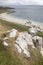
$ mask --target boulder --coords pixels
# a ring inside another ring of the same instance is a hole
[[[16,29],[12,29],[10,32],[9,37],[15,37],[17,33],[17,30]]]
[[[27,52],[26,48],[23,52],[26,58],[30,57],[30,54],[28,50]]]
[[[5,44],[3,45],[7,47],[8,45],[9,44],[5,41],[2,43]]]
[[[20,54],[22,52],[21,48],[16,44],[13,46],[15,46],[15,50],[19,52]]]
[[[36,34],[37,30],[37,28],[36,27],[33,27],[29,28],[28,32],[33,35]]]
[[[34,36],[33,39],[34,42],[36,47],[38,47],[40,50],[42,46],[42,37],[36,36]]]
[[[4,39],[3,37],[3,40],[7,40],[8,38],[9,37],[5,37]]]
[[[28,48],[29,45],[33,47],[31,48],[35,48],[32,40],[32,36],[29,34],[27,33],[29,32],[23,32],[19,33],[19,35],[15,42],[15,44],[19,46],[19,48],[16,46],[19,51],[20,51],[20,48],[24,54],[24,56],[29,57],[30,57],[30,54]]]

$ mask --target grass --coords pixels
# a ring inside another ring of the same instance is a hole
[[[7,12],[9,10],[7,9],[1,8],[0,10],[0,14],[3,13]]]
[[[41,32],[37,32],[37,35],[43,38],[43,33]]]
[[[37,49],[31,49],[30,54],[31,52],[31,58],[27,59],[27,61],[24,59],[26,58],[24,58],[20,60],[16,54],[15,52],[13,57],[11,54],[10,48],[8,48],[4,47],[1,43],[0,45],[0,65],[25,65],[23,64],[28,65],[43,65],[43,57],[42,57]],[[37,53],[37,51],[38,51],[38,52]],[[21,57],[20,56],[20,58],[21,58]],[[23,61],[22,62],[22,60],[23,60]],[[24,62],[24,60],[25,60],[25,61]]]
[[[16,54],[15,53],[13,57],[11,54],[10,48],[8,48],[4,47],[0,42],[0,65],[22,65],[21,61],[17,58]]]
[[[7,13],[12,13],[16,11],[9,11],[10,9],[14,9],[16,8],[4,7],[0,7],[0,15],[2,13],[9,12]]]
[[[3,20],[0,19],[0,23],[5,24],[3,25],[7,25],[18,30],[19,31],[26,31],[31,27],[23,25],[19,24],[13,23]]]
[[[31,47],[30,52],[31,56],[30,60],[30,64],[33,65],[43,65],[43,58],[40,53],[38,49],[37,48],[33,49]]]

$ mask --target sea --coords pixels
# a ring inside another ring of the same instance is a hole
[[[16,12],[10,13],[11,16],[18,18],[30,20],[38,22],[43,23],[43,6],[37,5],[24,5],[20,6],[13,6],[15,9],[12,10]]]

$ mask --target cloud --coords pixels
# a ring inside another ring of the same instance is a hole
[[[18,5],[16,4],[28,5],[35,5],[33,4],[43,5],[43,0],[0,0],[0,4],[3,5],[1,4],[6,5],[15,4]]]

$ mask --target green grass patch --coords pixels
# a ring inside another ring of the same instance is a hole
[[[26,31],[31,27],[23,25],[19,24],[13,23],[3,20],[0,19],[0,23],[7,25],[20,31]]]
[[[31,47],[30,52],[31,56],[30,61],[30,65],[43,65],[43,59],[42,55],[41,55],[39,50],[37,48],[33,49]]]
[[[43,37],[43,33],[41,32],[37,32],[37,35],[41,37]]]
[[[4,45],[0,43],[0,65],[22,65],[21,61],[20,61],[16,55],[15,53],[13,57],[11,54],[11,52],[10,48],[8,48],[4,46],[2,46]]]
[[[1,10],[0,8],[0,14],[3,13],[7,12],[9,10],[7,9],[2,8]]]

